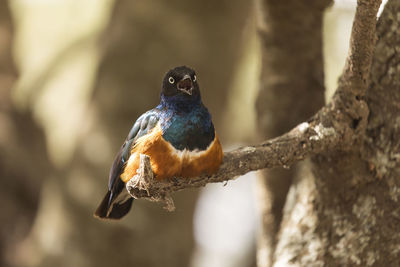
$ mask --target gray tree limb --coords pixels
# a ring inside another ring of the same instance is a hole
[[[135,198],[144,198],[155,201],[159,201],[165,199],[170,193],[187,188],[200,187],[204,186],[209,183],[214,183],[228,181],[233,179],[248,172],[266,168],[283,167],[288,167],[294,163],[307,157],[321,152],[325,150],[334,148],[341,139],[334,128],[326,128],[318,121],[313,121],[309,123],[306,122],[299,125],[289,132],[279,137],[254,146],[247,146],[225,153],[223,162],[218,172],[212,176],[206,175],[188,179],[182,178],[163,181],[156,181],[153,177],[149,159],[146,155],[141,155],[141,161],[139,173],[127,183],[127,188],[130,194]]]

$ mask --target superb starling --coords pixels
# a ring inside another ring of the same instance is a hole
[[[95,216],[100,218],[119,219],[128,213],[132,205],[133,199],[125,188],[125,184],[135,175],[140,163],[140,154],[149,155],[152,169],[156,179],[160,180],[175,177],[189,178],[205,174],[213,174],[218,170],[223,158],[223,151],[212,122],[210,114],[202,102],[197,79],[194,70],[185,66],[180,66],[168,71],[163,79],[159,106],[141,115],[134,124],[115,159],[110,171],[109,178],[108,191],[95,212]]]

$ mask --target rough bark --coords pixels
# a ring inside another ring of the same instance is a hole
[[[399,141],[397,137],[399,133],[398,119],[399,113],[399,54],[399,19],[400,1],[389,1],[380,19],[377,30],[378,40],[373,59],[372,57],[374,37],[370,29],[360,26],[362,24],[376,25],[374,15],[380,2],[374,1],[359,1],[353,29],[350,54],[336,96],[337,98],[348,99],[345,103],[365,102],[369,109],[368,120],[358,119],[356,113],[348,113],[353,118],[354,128],[360,128],[357,135],[353,137],[356,142],[345,151],[333,150],[313,158],[315,179],[303,179],[297,188],[292,188],[291,197],[295,203],[293,209],[286,212],[276,256],[276,266],[399,266],[398,204],[399,194],[399,163],[398,159]],[[372,59],[372,72],[369,71],[369,63]],[[372,84],[367,86],[370,78]]]
[[[263,138],[271,138],[283,134],[296,125],[308,118],[324,105],[324,82],[322,55],[322,18],[325,7],[329,5],[331,1],[288,1],[258,0],[258,30],[262,47],[262,61],[261,84],[257,100],[258,130],[259,136]],[[257,256],[258,266],[269,266],[272,261],[275,239],[282,216],[282,211],[288,189],[299,166],[293,166],[289,169],[279,168],[263,171],[263,176],[258,179],[259,198],[263,227],[259,235]]]

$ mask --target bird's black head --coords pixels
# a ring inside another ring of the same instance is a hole
[[[168,71],[163,79],[161,95],[170,98],[168,97],[178,98],[184,100],[193,100],[199,98],[200,96],[199,88],[195,72],[194,70],[188,67],[184,66],[180,66],[175,68]]]

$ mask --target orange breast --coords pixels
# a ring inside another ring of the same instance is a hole
[[[182,161],[182,166],[181,177],[195,177],[205,173],[208,174],[212,174],[217,172],[222,162],[223,156],[223,150],[217,135],[215,135],[215,139],[211,144],[206,151],[196,152],[188,152],[183,156]]]
[[[140,163],[140,154],[144,154],[149,155],[152,169],[157,179],[160,180],[175,177],[194,177],[204,173],[211,174],[216,172],[222,162],[223,154],[221,145],[217,136],[206,151],[181,151],[177,150],[162,137],[161,127],[158,124],[150,133],[138,139],[132,149],[131,154],[123,173],[121,174],[121,178],[125,183],[128,181],[135,175]]]
[[[170,145],[162,138],[161,126],[157,125],[150,133],[138,139],[132,149],[131,154],[123,173],[121,175],[121,179],[125,182],[129,181],[136,174],[136,170],[139,168],[140,160],[140,154],[149,155],[152,169],[157,179],[161,179],[170,178],[177,175],[181,172],[182,166],[180,158],[172,152]]]

